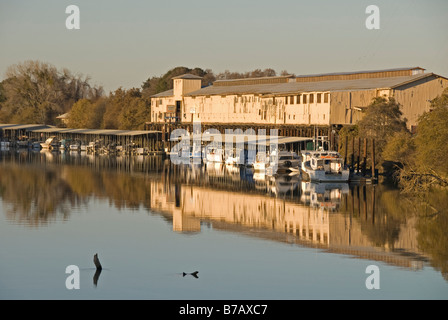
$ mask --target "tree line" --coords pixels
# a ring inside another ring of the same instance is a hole
[[[207,86],[218,80],[273,76],[277,75],[273,69],[259,69],[242,73],[226,71],[216,74],[210,69],[179,67],[174,68],[160,76],[153,76],[144,81],[140,88],[125,89],[121,87],[106,95],[101,86],[92,86],[89,77],[72,73],[67,69],[59,70],[51,64],[38,61],[25,61],[25,62],[8,67],[4,80],[0,83],[0,123],[18,123],[23,124],[38,123],[63,126],[57,119],[57,115],[68,114],[66,125],[71,128],[126,129],[124,130],[143,129],[145,122],[149,120],[150,110],[150,96],[173,88],[173,77],[189,73],[202,77],[202,86]],[[283,75],[288,73],[285,71],[281,71]]]

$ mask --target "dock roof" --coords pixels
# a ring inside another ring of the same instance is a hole
[[[53,134],[62,133],[81,134],[104,135],[128,136],[145,135],[145,134],[160,133],[161,131],[132,130],[126,130],[104,129],[86,129],[64,128],[56,127],[47,125],[35,124],[28,124],[24,125],[16,124],[0,124],[0,129],[5,130],[18,130],[23,129],[29,132],[42,133],[55,133]]]

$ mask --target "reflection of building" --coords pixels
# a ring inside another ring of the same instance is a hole
[[[366,259],[382,261],[395,265],[412,268],[421,267],[426,259],[418,249],[417,242],[417,233],[414,226],[415,221],[411,219],[399,228],[397,237],[391,245],[386,237],[382,245],[375,242],[365,229],[370,226],[381,233],[381,222],[377,221],[380,225],[380,229],[375,229],[375,219],[373,209],[366,199],[360,201],[352,215],[339,213],[341,201],[351,195],[345,191],[322,187],[325,192],[332,196],[325,197],[325,203],[337,203],[337,210],[332,209],[327,205],[315,205],[309,201],[306,205],[298,202],[276,197],[263,194],[218,190],[206,186],[190,185],[171,185],[160,182],[152,181],[151,208],[157,211],[169,212],[173,217],[173,230],[177,232],[200,232],[201,221],[210,221],[214,228],[242,233],[273,240],[322,248],[334,253],[347,254]],[[315,186],[309,190],[320,191],[321,186]]]
[[[215,81],[211,86],[201,88],[201,78],[190,74],[173,78],[174,89],[159,93],[151,97],[151,123],[162,123],[166,121],[189,123],[197,121],[207,124],[296,125],[316,125],[321,126],[353,124],[362,118],[364,108],[368,106],[374,97],[394,97],[402,107],[403,117],[408,119],[408,126],[415,126],[420,115],[429,110],[431,100],[438,96],[448,85],[448,79],[432,73],[424,73],[424,69],[417,67],[382,70],[313,75],[293,77],[289,76]]]

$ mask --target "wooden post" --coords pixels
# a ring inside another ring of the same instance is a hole
[[[344,163],[347,164],[348,155],[347,154],[348,148],[347,143],[348,145],[348,136],[345,136],[344,151]]]
[[[372,179],[375,178],[376,178],[375,173],[375,141],[376,140],[372,139],[371,148],[371,159],[372,165],[371,164],[372,175]]]
[[[354,161],[355,153],[355,137],[352,137],[352,147],[351,162],[352,169],[354,172],[355,164],[354,166],[355,159]]]
[[[365,176],[366,172],[366,168],[367,154],[367,138],[364,138],[363,156],[362,175]]]
[[[360,169],[360,162],[361,146],[361,138],[358,138],[358,146],[357,163],[357,172],[359,175]]]

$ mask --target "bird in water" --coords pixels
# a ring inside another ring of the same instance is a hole
[[[198,271],[196,271],[192,273],[187,273],[183,272],[183,277],[185,277],[187,275],[191,275],[196,278],[198,278]]]

